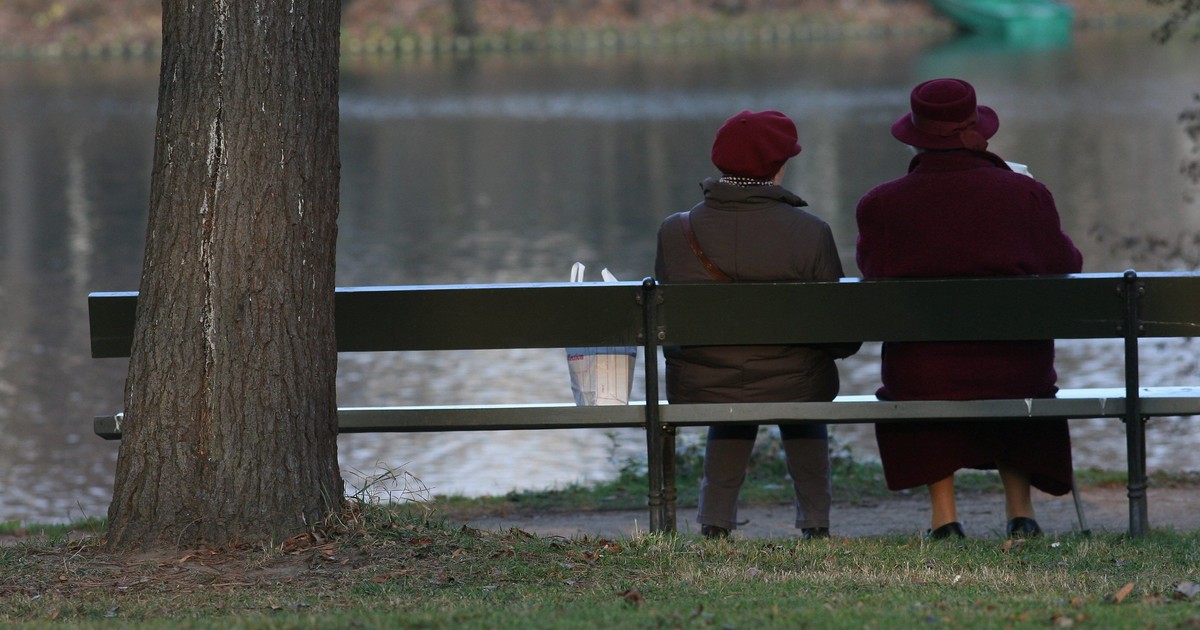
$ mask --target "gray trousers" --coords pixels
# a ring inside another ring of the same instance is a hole
[[[706,447],[697,521],[703,525],[713,525],[730,530],[736,529],[738,496],[745,479],[758,428],[752,425],[710,426]],[[796,513],[795,528],[828,527],[832,495],[827,430],[826,425],[779,425],[789,474],[793,483]]]

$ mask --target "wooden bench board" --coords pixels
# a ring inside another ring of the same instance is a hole
[[[922,341],[1120,338],[1123,322],[1121,289],[1123,278],[1118,274],[1078,274],[1059,276],[862,281],[853,278],[821,283],[706,283],[661,285],[656,343],[660,345],[732,345],[874,341]],[[340,352],[575,347],[643,344],[642,283],[617,282],[338,288],[335,299],[337,345]],[[1150,274],[1136,276],[1146,288],[1141,305],[1142,337],[1186,337],[1200,334],[1200,274]],[[137,292],[98,292],[88,295],[93,358],[128,357],[131,351]]]
[[[996,341],[1061,338],[1108,338],[1119,336],[1123,319],[1119,277],[1078,275],[1031,278],[914,279],[874,281],[847,279],[840,282],[790,284],[722,283],[663,285],[659,324],[665,333],[660,342],[665,345],[735,345],[888,341]]]
[[[805,403],[756,403],[665,405],[661,408],[662,423],[674,426],[691,426],[721,423],[762,423],[769,419],[847,424],[875,422],[897,422],[948,419],[968,421],[979,420],[1037,418],[1109,418],[1122,416],[1126,410],[1124,388],[1064,389],[1054,398],[896,401],[882,400],[866,395],[840,396],[831,402]],[[1140,388],[1142,416],[1168,416],[1200,414],[1200,388],[1184,387]]]
[[[814,403],[662,404],[660,411],[663,424],[670,426],[699,426],[717,424],[768,424],[778,420],[838,424],[878,422],[904,422],[945,419],[975,420],[1037,418],[1120,418],[1125,412],[1125,390],[1118,388],[1062,389],[1056,398],[953,401],[886,401],[867,395],[840,396],[832,402]],[[339,409],[339,433],[430,432],[528,429],[603,428],[645,427],[644,401],[623,406],[580,407],[570,403],[486,405],[351,407]],[[1152,417],[1200,415],[1200,387],[1144,387],[1139,389],[1143,415]],[[120,439],[120,415],[94,417],[95,434],[106,439]]]
[[[634,346],[642,344],[643,319],[641,283],[557,283],[437,286],[339,287],[335,295],[335,324],[338,352],[357,352],[527,348],[558,348],[582,346]],[[89,295],[89,315],[93,358],[129,358],[133,341],[137,292],[96,292]]]

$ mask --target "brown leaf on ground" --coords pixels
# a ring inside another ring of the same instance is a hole
[[[639,608],[644,602],[641,592],[634,588],[630,588],[616,594],[623,599],[626,603]]]
[[[1120,604],[1131,594],[1134,588],[1134,582],[1129,582],[1122,587],[1111,596],[1113,603]]]
[[[1006,553],[1012,550],[1025,544],[1027,540],[1023,539],[1010,539],[1005,540],[1001,547],[1001,551]]]
[[[280,545],[280,551],[287,553],[296,553],[316,546],[318,543],[314,536],[307,532],[295,535],[283,541]]]

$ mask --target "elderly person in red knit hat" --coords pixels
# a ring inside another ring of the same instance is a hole
[[[1081,270],[1082,256],[1062,229],[1054,201],[1047,188],[1030,177],[1012,171],[1009,164],[986,148],[1000,125],[993,109],[977,105],[974,87],[959,79],[935,79],[916,86],[911,93],[911,111],[892,124],[893,137],[917,150],[906,175],[871,189],[857,204],[857,262],[864,278],[991,276],[1076,273]],[[960,468],[998,469],[1004,487],[1008,537],[1040,535],[1031,499],[1030,485],[1059,496],[1072,490],[1073,477],[1068,426],[1065,420],[876,424],[876,435],[888,487],[893,490],[928,485],[932,509],[928,538],[962,538],[965,534],[956,512],[953,474]],[[1057,391],[1053,340],[1042,341],[969,343],[884,343],[879,397],[897,400],[1050,397]]]
[[[688,211],[667,216],[659,228],[655,272],[661,282],[722,282],[837,281],[844,274],[829,225],[803,208],[807,203],[781,185],[786,162],[801,152],[795,123],[779,111],[744,111],[728,119],[718,131],[711,152],[712,162],[724,175],[702,181],[703,200]],[[854,354],[859,343],[818,346],[665,347],[667,396],[670,403],[829,401],[839,393],[839,375],[833,360]],[[737,501],[757,434],[758,426],[710,426],[706,448],[698,518],[704,536],[726,538],[737,525]],[[826,425],[781,425],[779,431],[795,493],[796,525],[804,539],[829,537],[831,489]]]

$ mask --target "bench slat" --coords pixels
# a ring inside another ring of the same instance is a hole
[[[572,403],[523,405],[348,407],[338,409],[339,433],[430,432],[529,429],[631,428],[645,426],[645,402],[636,402],[629,405],[579,407]],[[123,414],[109,416],[98,416],[93,419],[95,433],[105,439],[121,439],[121,425]]]
[[[473,430],[596,428],[640,427],[644,425],[644,403],[615,406],[578,407],[573,404],[461,406],[383,407],[343,408],[338,409],[339,433],[386,432],[409,432]]]
[[[715,345],[884,341],[922,341],[1119,338],[1125,311],[1119,290],[1123,283],[1122,274],[1078,274],[1062,276],[861,281],[852,278],[826,283],[711,283],[662,285],[659,318],[662,344]],[[338,351],[379,351],[538,348],[642,344],[641,282],[339,288],[334,298]],[[1151,273],[1137,276],[1146,288],[1142,305],[1143,337],[1186,337],[1200,334],[1200,292],[1195,290],[1199,274]],[[99,293],[88,295],[93,358],[130,356],[137,292]]]
[[[744,283],[665,285],[659,321],[666,333],[663,345],[694,345],[852,342],[859,341],[991,341],[1060,338],[1111,338],[1119,335],[1122,319],[1121,276],[1114,274],[1082,275],[1009,278],[910,279],[881,281],[844,280],[840,282],[761,284]]]
[[[634,346],[642,344],[643,313],[640,301],[641,283],[633,282],[508,285],[477,285],[338,288],[335,295],[336,336],[338,352],[535,348],[559,348],[579,346]],[[97,292],[89,295],[89,315],[93,358],[130,357],[138,292]]]
[[[722,423],[762,423],[773,420],[825,422],[830,424],[876,422],[892,422],[949,419],[969,421],[974,420],[1037,418],[1065,418],[1072,419],[1121,417],[1126,411],[1124,390],[1119,388],[1064,390],[1055,398],[934,401],[886,401],[863,395],[840,396],[832,402],[816,403],[755,403],[664,405],[661,409],[663,423],[677,426],[692,426]],[[1200,414],[1200,389],[1187,387],[1140,388],[1142,414],[1146,416],[1178,416]]]
[[[678,426],[699,426],[715,424],[767,424],[777,420],[830,423],[899,422],[946,419],[1093,418],[1120,417],[1125,411],[1124,390],[1119,388],[1063,389],[1056,398],[955,401],[882,401],[867,395],[840,396],[831,403],[662,404],[660,411],[663,424]],[[644,426],[644,403],[616,406],[581,407],[568,403],[525,405],[354,407],[338,409],[340,433],[459,431],[527,429],[602,428],[639,427]],[[1200,387],[1147,387],[1139,389],[1143,415],[1152,417],[1200,415]],[[95,434],[108,439],[120,439],[120,416],[101,416],[94,419]]]
[[[1141,337],[1187,337],[1200,336],[1200,290],[1197,290],[1197,281],[1200,277],[1198,273],[1179,273],[1153,272],[1144,274],[1139,273],[1137,279],[1145,285],[1145,291],[1140,300]]]

